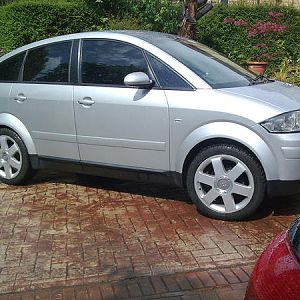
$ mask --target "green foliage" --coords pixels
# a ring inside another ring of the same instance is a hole
[[[132,18],[126,18],[128,17],[122,18],[121,18],[115,17],[117,18],[112,18],[108,20],[107,27],[108,28],[111,30],[146,30],[146,26],[143,26],[138,23],[138,21]]]
[[[88,5],[89,5],[95,9],[99,9],[107,14],[111,14],[121,16],[119,15],[123,15],[127,8],[128,0],[81,0],[84,2]]]
[[[287,82],[292,83],[290,84],[295,84],[300,86],[300,65],[292,65],[290,60],[287,58],[285,58],[281,63],[278,71],[277,71],[272,74],[272,78],[273,78],[280,81]]]
[[[29,0],[25,1],[17,1],[0,8],[0,48],[2,52],[6,52],[23,45],[42,39],[59,35],[106,28],[107,19],[99,16],[99,12],[92,9],[80,1],[44,0]]]
[[[241,4],[227,6],[223,5],[217,5],[206,15],[198,21],[197,28],[197,40],[198,40],[223,53],[230,58],[240,63],[242,63],[258,55],[258,49],[253,48],[254,44],[266,43],[266,36],[268,39],[268,52],[273,54],[273,58],[269,60],[271,68],[276,68],[285,57],[295,63],[300,62],[300,47],[299,49],[300,39],[299,31],[300,25],[300,11],[291,7],[269,5],[249,6]],[[244,26],[232,26],[223,22],[225,18],[231,18],[237,20],[243,20],[250,24],[255,24],[260,21],[265,22],[270,22],[270,18],[267,13],[271,12],[279,12],[283,14],[279,19],[280,25],[284,25],[288,27],[281,33],[275,32],[267,34],[269,35],[259,34],[250,38]]]
[[[145,29],[149,30],[166,32],[171,33],[176,33],[178,29],[178,23],[179,5],[174,3],[170,0],[127,0],[127,11],[128,15],[135,18]]]

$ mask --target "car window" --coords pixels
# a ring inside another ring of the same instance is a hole
[[[24,67],[23,77],[23,81],[36,82],[47,82],[51,83],[60,82],[65,83],[69,81],[69,74],[70,54],[72,45],[72,41],[65,42],[57,43],[29,50]]]
[[[0,81],[17,81],[19,76],[20,69],[22,65],[25,54],[25,52],[18,54],[0,63]]]
[[[124,86],[124,78],[129,74],[133,72],[144,72],[148,74],[148,66],[141,50],[135,47],[122,42],[102,40],[84,40],[82,47],[81,79],[82,83],[89,84],[116,85]]]
[[[190,69],[206,82],[213,88],[226,88],[248,86],[256,76],[223,56],[217,52],[204,45],[194,41],[170,35],[168,35],[160,39],[148,40],[151,43],[175,58]]]
[[[193,90],[189,84],[172,70],[163,63],[151,55],[147,54],[147,57],[155,74],[157,79],[159,82],[161,87],[165,89],[169,89],[188,90]]]

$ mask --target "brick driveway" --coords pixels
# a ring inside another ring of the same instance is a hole
[[[209,219],[200,215],[189,201],[185,192],[178,188],[114,180],[88,176],[82,176],[42,172],[26,187],[0,186],[0,299],[81,299],[96,299],[133,298],[156,299],[160,298],[189,299],[242,299],[252,267],[257,257],[269,241],[291,223],[300,211],[300,199],[293,197],[275,200],[272,207],[265,206],[252,220],[245,222],[227,222]]]

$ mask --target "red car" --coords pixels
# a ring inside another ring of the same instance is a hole
[[[289,229],[285,231],[275,238],[262,254],[258,260],[251,275],[246,294],[245,300],[275,300],[279,299],[290,300],[295,300],[300,299],[300,228],[300,217],[294,221]]]

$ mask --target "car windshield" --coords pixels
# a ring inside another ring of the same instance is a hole
[[[177,37],[174,39],[165,39],[164,42],[156,45],[182,63],[194,72],[205,81],[213,88],[225,88],[247,86],[254,80],[256,76],[223,56],[219,53],[204,45],[194,41]]]

